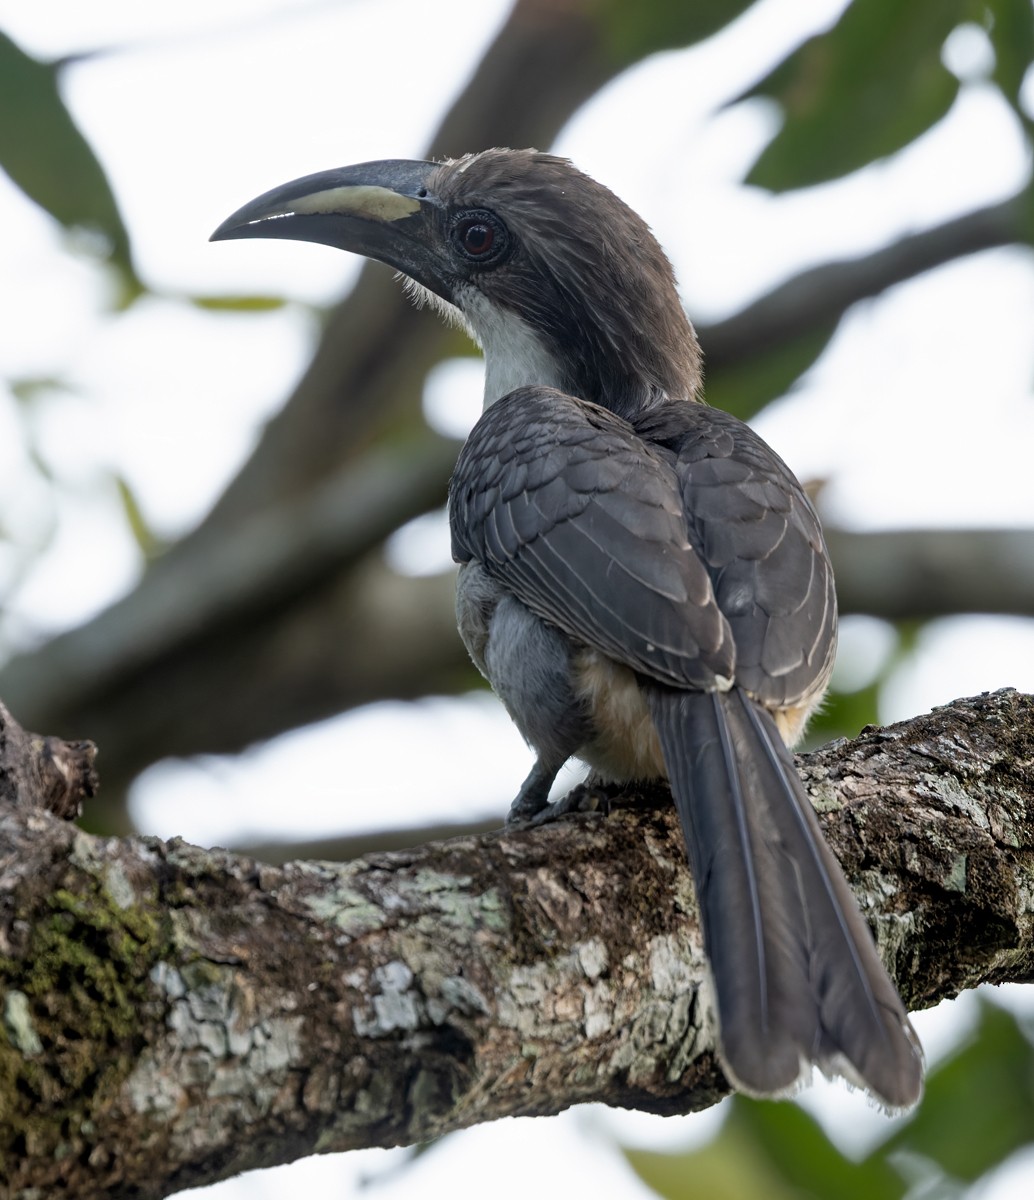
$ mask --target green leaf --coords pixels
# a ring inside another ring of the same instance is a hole
[[[799,1196],[785,1185],[748,1136],[741,1131],[729,1128],[728,1121],[714,1140],[697,1150],[674,1154],[632,1149],[623,1151],[631,1167],[645,1184],[667,1200],[742,1200],[746,1197],[763,1197],[767,1200],[800,1200]]]
[[[146,519],[133,489],[123,477],[115,474],[114,478],[125,517],[133,537],[144,556],[149,560],[158,556],[165,548],[165,542],[154,533]]]
[[[119,271],[128,300],[141,291],[132,263],[129,238],[103,168],[74,122],[59,93],[57,66],[31,58],[4,34],[0,35],[0,165],[14,183],[69,231],[85,230],[102,238],[106,255]]]
[[[944,39],[973,6],[964,0],[906,3],[896,0],[854,0],[831,30],[808,40],[746,95],[773,99],[784,113],[784,126],[759,157],[748,176],[748,182],[776,191],[813,185],[843,176],[903,148],[946,114],[957,94],[959,82],[940,61]]]
[[[997,1166],[1014,1151],[1034,1143],[1034,1048],[1011,1014],[985,1001],[976,1037],[933,1070],[928,1077],[924,1101],[910,1122],[880,1148],[879,1155],[908,1152],[934,1161],[955,1179],[971,1183]]]
[[[809,723],[806,747],[820,746],[837,737],[855,737],[864,726],[877,723],[879,718],[879,696],[884,680],[885,672],[881,672],[881,677],[853,692],[844,692],[831,688],[819,709]]]
[[[220,311],[249,313],[275,311],[285,308],[288,302],[282,297],[255,295],[223,295],[203,296],[197,295],[189,298],[191,304],[206,311]]]
[[[635,63],[650,54],[691,45],[713,34],[730,23],[752,4],[753,0],[695,0],[691,3],[668,0],[639,0],[635,4],[624,0],[598,0],[597,9],[599,23],[604,42],[615,61],[626,66]]]
[[[57,392],[68,393],[70,389],[68,383],[59,377],[55,376],[42,375],[40,376],[27,376],[7,381],[7,386],[19,403],[25,406],[29,406],[33,404],[39,399]]]
[[[923,622],[899,621],[889,624],[895,635],[895,641],[872,681],[860,688],[849,692],[831,688],[808,727],[807,748],[822,745],[836,737],[855,737],[865,726],[879,723],[879,702],[883,687],[892,675],[915,654]]]
[[[770,402],[786,394],[799,377],[813,365],[825,348],[836,329],[837,323],[833,322],[826,326],[811,330],[806,334],[778,344],[770,350],[740,362],[729,362],[709,370],[705,379],[705,398],[707,403],[746,420],[754,415]],[[707,346],[705,338],[704,352],[706,365]]]
[[[900,1200],[908,1188],[901,1176],[883,1160],[860,1162],[843,1155],[814,1119],[793,1103],[756,1101],[735,1095],[729,1103],[728,1117],[717,1136],[705,1147],[685,1153],[669,1154],[628,1149],[623,1152],[640,1179],[668,1200],[741,1200],[746,1196],[775,1200]]]
[[[731,1122],[762,1152],[783,1181],[798,1195],[833,1200],[898,1200],[907,1191],[907,1184],[897,1172],[884,1161],[871,1159],[860,1162],[844,1155],[828,1137],[817,1121],[796,1104],[755,1101],[737,1096]]]

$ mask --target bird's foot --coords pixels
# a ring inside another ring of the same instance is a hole
[[[537,826],[549,823],[575,813],[594,813],[604,816],[610,813],[612,798],[611,790],[604,785],[588,781],[574,787],[564,796],[552,803],[521,803],[532,798],[521,795],[515,801],[507,817],[507,825],[526,824]]]
[[[603,785],[587,781],[573,787],[569,792],[538,814],[534,821],[535,824],[544,824],[573,813],[593,813],[604,816],[610,813],[612,797]]]

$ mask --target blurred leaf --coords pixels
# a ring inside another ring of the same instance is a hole
[[[712,369],[706,374],[705,397],[707,403],[747,420],[772,401],[784,395],[804,372],[817,360],[835,331],[836,322],[782,343],[766,353],[761,353],[742,363],[727,363]],[[707,349],[704,345],[705,365]]]
[[[633,1149],[623,1151],[630,1165],[645,1184],[667,1200],[743,1200],[747,1197],[763,1197],[767,1200],[800,1200],[799,1196],[786,1186],[747,1135],[737,1129],[730,1129],[728,1120],[720,1132],[711,1142],[697,1150],[673,1154]]]
[[[1020,224],[1020,237],[1030,244],[1034,246],[1034,186],[1028,185],[1020,197],[1021,204],[1018,208],[1018,213]],[[1034,127],[1034,120],[1028,119],[1028,125]]]
[[[717,1136],[704,1147],[680,1155],[625,1149],[626,1158],[643,1181],[668,1200],[739,1200],[745,1196],[776,1200],[898,1200],[917,1185],[926,1195],[958,1194],[960,1183],[971,1184],[996,1168],[1010,1155],[1034,1142],[1034,1047],[1011,1014],[985,1001],[975,1037],[930,1072],[922,1105],[867,1156],[857,1161],[843,1154],[810,1115],[793,1103],[753,1101],[738,1095],[730,1101],[728,1116]]]
[[[110,261],[119,269],[127,301],[142,290],[132,264],[129,239],[104,170],[74,122],[61,97],[58,86],[58,68],[53,64],[43,63],[28,55],[0,32],[0,160],[0,165],[18,187],[68,230],[85,230],[101,235]]]
[[[823,745],[834,738],[856,736],[864,726],[877,723],[879,718],[879,694],[886,672],[881,672],[881,676],[862,688],[850,692],[840,691],[831,688],[818,711],[809,724],[806,748]]]
[[[277,311],[287,306],[287,301],[284,297],[253,295],[226,295],[204,296],[198,295],[189,297],[190,303],[201,309],[209,311],[223,311],[247,313]]]
[[[686,1153],[673,1154],[627,1149],[623,1152],[634,1170],[646,1184],[668,1200],[741,1200],[745,1197],[762,1197],[773,1200],[899,1200],[908,1187],[900,1175],[883,1160],[858,1162],[842,1154],[814,1119],[793,1103],[756,1101],[735,1095],[729,1103],[729,1114],[718,1135],[707,1146]]]
[[[1029,126],[1030,122],[1020,104],[1021,87],[1034,59],[1034,4],[1029,0],[987,0],[987,7],[990,18],[988,32],[995,54],[996,61],[992,77],[1017,113]]]
[[[161,553],[165,547],[164,541],[156,535],[145,518],[134,491],[123,477],[116,475],[114,477],[125,517],[133,537],[145,558],[152,559]]]
[[[606,43],[616,61],[628,66],[651,54],[693,44],[710,36],[727,25],[750,6],[753,0],[696,0],[692,3],[674,3],[670,0],[644,0],[631,4],[624,0],[599,0],[598,12],[601,29]]]
[[[37,438],[34,434],[29,434],[26,438],[26,444],[25,449],[30,462],[41,477],[49,483],[56,484],[57,480],[55,473],[42,451]]]
[[[730,1122],[741,1128],[752,1144],[763,1152],[780,1177],[797,1195],[834,1200],[897,1200],[907,1191],[907,1185],[899,1174],[878,1157],[857,1161],[844,1155],[827,1136],[817,1121],[797,1105],[780,1102],[753,1101],[737,1096]]]
[[[1018,1149],[1034,1142],[1034,1048],[1010,1013],[984,1001],[976,1037],[929,1073],[924,1101],[912,1119],[880,1148],[879,1154],[885,1157],[896,1152],[910,1152],[934,1161],[956,1179],[972,1183]]]
[[[56,392],[66,393],[70,390],[68,383],[56,376],[28,376],[8,381],[8,386],[12,394],[20,404],[27,406],[31,405],[41,398]]]
[[[882,689],[891,675],[915,654],[925,622],[919,621],[901,621],[890,622],[896,636],[895,643],[884,659],[871,683],[853,691],[842,691],[831,688],[819,710],[809,723],[805,749],[821,745],[835,737],[854,737],[868,725],[880,723],[879,700]]]
[[[386,1166],[372,1170],[360,1176],[357,1182],[357,1190],[366,1191],[374,1191],[378,1188],[388,1185],[404,1177],[418,1161],[440,1146],[450,1144],[449,1135],[443,1135],[425,1142],[421,1142],[409,1147],[397,1147]]]
[[[837,178],[903,148],[946,114],[957,94],[958,82],[942,63],[941,54],[946,35],[973,10],[968,0],[904,3],[899,0],[854,0],[829,32],[810,39],[745,95],[770,98],[781,106],[785,119],[782,129],[763,151],[748,176],[748,182],[776,191],[808,186]]]

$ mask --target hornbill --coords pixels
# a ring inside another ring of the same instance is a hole
[[[321,242],[377,259],[401,272],[413,294],[468,329],[486,357],[485,409],[462,450],[449,488],[460,636],[538,757],[510,810],[508,821],[544,820],[576,806],[579,799],[548,802],[556,772],[573,755],[589,764],[591,784],[668,779],[684,831],[715,993],[720,1061],[733,1084],[755,1095],[789,1095],[808,1078],[812,1064],[864,1087],[889,1109],[907,1108],[921,1096],[923,1062],[918,1040],[835,858],[826,844],[788,750],[826,690],[834,657],[837,615],[832,574],[817,514],[789,468],[746,424],[701,402],[701,352],[678,296],[671,265],[644,221],[612,193],[561,158],[530,150],[494,149],[443,162],[390,160],[313,174],[269,191],[227,218],[212,239],[267,237]]]

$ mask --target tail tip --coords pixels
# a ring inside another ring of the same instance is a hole
[[[815,1068],[830,1081],[842,1080],[850,1090],[864,1093],[877,1108],[889,1116],[903,1115],[914,1109],[922,1099],[925,1067],[922,1048],[910,1022],[906,1021],[890,1053],[871,1053],[861,1068],[839,1051],[813,1059],[789,1040],[780,1047],[752,1048],[729,1046],[720,1038],[718,1056],[724,1072],[735,1090],[758,1099],[791,1099],[812,1083]]]

